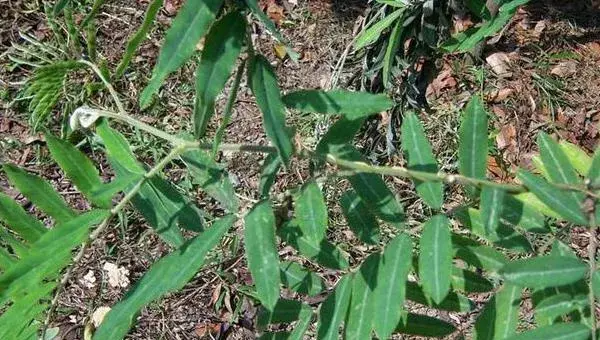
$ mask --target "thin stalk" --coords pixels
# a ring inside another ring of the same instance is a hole
[[[591,317],[592,329],[592,340],[596,340],[597,338],[596,334],[597,326],[595,302],[595,296],[593,280],[594,273],[596,272],[597,266],[596,257],[598,245],[597,238],[596,213],[595,209],[597,201],[594,199],[592,199],[592,207],[590,210],[589,216],[591,228],[590,231],[590,237],[588,249],[588,256],[590,276],[589,285],[589,294],[588,296],[589,300]]]
[[[234,106],[244,72],[246,60],[242,60],[238,68],[232,87],[223,115],[223,119],[221,124],[215,135],[215,139],[213,148],[212,152],[212,156],[214,159],[223,138],[226,128],[230,122]]]
[[[118,214],[131,200],[139,191],[146,181],[160,172],[169,163],[186,150],[185,146],[179,146],[172,149],[170,153],[147,172],[129,192],[111,209],[109,214],[90,235],[90,237],[82,245],[79,251],[74,257],[71,265],[63,276],[57,288],[42,329],[42,333],[41,338],[44,339],[47,328],[56,309],[58,302],[59,296],[68,281],[73,275],[74,269],[90,246],[109,225],[112,218]]]
[[[104,84],[108,90],[116,105],[119,113],[123,115],[127,114],[121,101],[119,98],[117,93],[112,85],[104,76],[99,68],[93,63],[83,59],[78,61],[90,67],[94,71]]]

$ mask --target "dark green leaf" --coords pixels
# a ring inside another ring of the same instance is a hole
[[[376,253],[370,255],[361,265],[359,271],[354,274],[352,281],[352,294],[344,334],[346,339],[370,339],[371,337],[374,317],[377,311],[373,300],[374,296],[374,291],[377,286],[377,279],[380,261],[380,255]]]
[[[281,281],[284,286],[295,292],[302,294],[306,294],[310,296],[318,295],[320,293],[326,288],[321,278],[316,274],[304,268],[300,265],[294,262],[285,261],[280,264],[281,276]]]
[[[410,313],[409,312],[405,319],[399,323],[395,331],[401,334],[414,335],[428,337],[442,338],[453,333],[456,329],[453,325],[441,320],[429,316]]]
[[[10,181],[19,191],[36,205],[40,209],[51,217],[55,219],[57,223],[65,222],[76,216],[76,212],[69,207],[62,198],[50,184],[38,176],[31,174],[11,164],[4,164],[3,169]]]
[[[321,155],[325,155],[328,153],[334,153],[338,146],[350,143],[363,124],[365,120],[349,120],[344,117],[342,117],[332,125],[319,142],[316,148],[316,152]]]
[[[488,128],[488,119],[484,104],[480,96],[474,96],[467,105],[461,124],[459,135],[459,163],[460,173],[465,176],[478,179],[484,179],[486,175],[487,162],[488,142],[487,136]],[[471,193],[475,192],[470,188]]]
[[[295,202],[295,210],[296,220],[300,229],[305,237],[310,238],[317,242],[325,238],[328,220],[327,211],[327,207],[322,193],[315,180],[312,180],[303,186],[300,193]]]
[[[460,269],[453,266],[451,279],[452,286],[455,290],[459,290],[468,293],[480,293],[492,291],[494,288],[493,284],[489,281],[476,273],[465,269]]]
[[[378,223],[374,215],[370,212],[365,204],[359,196],[354,191],[350,190],[343,194],[340,199],[340,204],[350,228],[359,239],[364,242],[370,244],[377,244],[379,240],[379,236]]]
[[[231,227],[236,219],[233,215],[229,215],[214,222],[212,226],[199,235],[184,244],[181,248],[162,258],[153,265],[149,270],[130,290],[123,299],[112,308],[94,335],[95,340],[123,339],[133,324],[139,311],[146,305],[160,298],[166,294],[181,289],[200,269],[203,265],[206,254],[220,242],[223,236]]]
[[[258,55],[251,60],[249,68],[249,84],[256,98],[257,103],[263,115],[263,121],[265,132],[277,149],[280,158],[285,166],[289,165],[294,150],[294,146],[292,140],[293,132],[285,124],[285,108],[280,95],[280,91],[274,71],[266,58],[262,56]]]
[[[505,198],[505,191],[501,189],[488,186],[485,186],[481,191],[481,215],[484,232],[488,235],[495,235],[497,232],[503,207],[503,202]]]
[[[245,219],[244,238],[246,255],[248,262],[248,267],[251,273],[256,287],[257,293],[262,303],[267,309],[272,310],[279,299],[280,284],[279,263],[279,257],[276,246],[275,233],[275,217],[271,206],[268,201],[262,201],[253,207],[251,211],[246,215]]]
[[[500,272],[507,281],[524,287],[539,288],[554,287],[573,283],[585,277],[587,270],[587,265],[578,259],[569,257],[549,256],[544,256],[512,261],[506,265]]]
[[[311,325],[313,317],[313,312],[312,308],[308,307],[309,308],[303,308],[300,313],[298,320],[294,329],[288,338],[290,340],[300,340],[304,339],[305,334]]]
[[[239,12],[235,11],[226,15],[214,24],[207,35],[204,46],[200,63],[196,73],[196,92],[194,114],[195,137],[198,139],[204,136],[208,122],[214,114],[215,102],[218,94],[223,90],[228,79],[235,65],[243,44],[245,36],[246,20]]]
[[[598,270],[594,272],[592,276],[592,287],[594,294],[597,297],[595,298],[600,298],[600,270],[599,272]]]
[[[521,287],[505,284],[503,288],[496,293],[488,302],[478,317],[475,323],[473,340],[481,340],[504,339],[514,334],[516,330],[518,321],[519,311],[521,296]]]
[[[199,150],[190,150],[183,154],[181,158],[190,172],[194,181],[198,184],[212,197],[221,203],[225,209],[231,212],[237,212],[239,209],[239,203],[233,185],[230,180],[227,173],[223,168],[216,164],[206,152]]]
[[[558,323],[553,325],[542,327],[512,336],[506,340],[537,340],[541,339],[548,340],[562,340],[566,339],[573,340],[586,340],[589,338],[591,331],[587,326],[577,323]]]
[[[449,292],[451,280],[453,251],[451,241],[450,222],[445,216],[437,215],[424,224],[420,242],[419,267],[419,276],[425,293],[433,299],[433,301],[439,304]]]
[[[545,217],[534,209],[530,204],[519,200],[511,195],[506,195],[503,204],[503,208],[501,218],[506,222],[512,225],[521,227],[522,228],[529,232],[544,234],[549,233],[550,229],[545,222]]]
[[[223,0],[205,0],[201,1],[193,0],[187,0],[177,14],[166,34],[165,40],[160,52],[157,63],[152,73],[152,77],[149,83],[143,91],[140,97],[140,105],[143,109],[149,105],[153,95],[156,93],[168,75],[179,68],[192,56],[196,49],[196,45],[201,38],[209,29],[222,5]]]
[[[310,310],[310,307],[299,301],[283,299],[279,299],[272,310],[272,311],[262,308],[259,313],[257,320],[257,324],[259,328],[265,328],[268,324],[289,323],[298,320],[302,311],[305,310]]]
[[[402,145],[408,159],[408,169],[416,171],[434,173],[438,173],[438,167],[430,144],[424,132],[423,126],[414,112],[409,112],[404,117],[404,121],[402,125]],[[415,179],[413,179],[418,194],[428,205],[434,209],[440,209],[443,203],[443,186],[442,182],[425,182]]]
[[[68,142],[60,139],[50,134],[46,134],[45,136],[48,147],[53,157],[79,191],[99,207],[108,208],[111,206],[111,201],[106,199],[99,201],[92,194],[93,191],[102,186],[102,182],[98,174],[98,171],[93,164],[90,159],[74,146]]]
[[[386,95],[363,92],[353,92],[345,90],[335,90],[331,91],[315,90],[301,90],[287,94],[283,97],[283,101],[287,107],[295,109],[303,112],[312,113],[335,114],[343,115],[347,119],[354,120],[385,111],[391,108],[394,104]]]
[[[275,181],[277,174],[281,167],[281,161],[276,153],[270,153],[266,158],[263,165],[261,170],[261,174],[259,186],[259,192],[261,193],[261,197],[264,198],[268,197],[271,188]]]
[[[573,199],[571,195],[565,195],[564,191],[557,188],[543,179],[524,170],[519,170],[518,177],[543,203],[561,215],[566,220],[574,223],[584,225],[588,224],[587,219],[583,213],[580,204],[582,202]]]
[[[0,193],[0,222],[2,222],[10,229],[16,233],[25,240],[32,243],[38,240],[47,230],[43,224],[35,218],[27,213],[21,206],[5,194]]]
[[[382,73],[383,81],[385,87],[388,88],[391,84],[392,69],[396,60],[401,44],[403,41],[403,36],[405,31],[403,23],[403,19],[399,19],[396,23],[390,34],[384,57]]]
[[[411,301],[440,310],[456,312],[468,312],[474,310],[475,304],[466,297],[453,292],[450,292],[442,302],[438,304],[431,301],[425,294],[420,286],[414,282],[406,282],[406,298]]]
[[[317,327],[317,339],[322,340],[333,340],[339,338],[339,328],[347,313],[350,301],[352,285],[352,276],[357,274],[348,274],[340,279],[333,291],[321,305],[319,312],[319,317]]]
[[[456,256],[471,265],[475,267],[487,270],[491,272],[498,272],[507,262],[505,256],[500,252],[491,247],[479,244],[479,243],[457,235],[452,235],[452,242],[455,248]]]
[[[377,273],[377,283],[374,293],[374,298],[375,308],[379,316],[373,319],[374,328],[379,338],[384,339],[388,338],[393,332],[401,318],[402,306],[404,305],[407,276],[411,268],[412,246],[412,241],[410,237],[405,234],[401,234],[388,243],[382,255]]]

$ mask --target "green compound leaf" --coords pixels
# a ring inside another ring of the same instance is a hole
[[[246,255],[248,262],[248,267],[251,273],[256,286],[256,290],[261,302],[267,309],[272,310],[279,299],[280,281],[279,257],[276,246],[275,233],[275,217],[271,206],[268,201],[262,201],[255,205],[245,218],[244,238]]]
[[[514,284],[531,288],[543,288],[560,286],[573,283],[585,277],[587,270],[586,264],[576,258],[556,256],[544,256],[526,259],[513,261],[508,264],[500,271],[505,280]]]
[[[478,96],[473,96],[472,100],[467,104],[464,114],[459,133],[459,170],[462,175],[473,178],[484,179],[486,175],[487,162],[488,142],[487,136],[488,128],[488,119],[483,100]],[[475,191],[471,186],[469,190],[472,195]]]
[[[412,111],[405,115],[402,127],[402,145],[408,159],[408,169],[423,172],[438,173],[438,167],[430,144],[425,135],[423,127],[418,118]],[[425,182],[414,179],[413,182],[420,197],[433,209],[440,209],[443,203],[443,184],[440,182]]]
[[[194,112],[194,117],[195,137],[198,139],[204,136],[208,122],[215,112],[215,102],[218,95],[224,88],[227,81],[231,74],[241,50],[245,37],[246,19],[237,11],[228,14],[216,22],[212,27],[207,35],[201,58],[196,74],[196,92]]]
[[[373,321],[374,328],[379,338],[384,339],[388,338],[394,331],[401,319],[402,307],[404,304],[407,277],[412,265],[412,241],[410,237],[405,234],[401,234],[388,243],[383,253],[377,274],[377,285],[374,292],[374,301],[378,315]]]
[[[25,240],[32,243],[38,240],[47,230],[43,223],[42,223],[32,216],[27,213],[20,205],[8,196],[0,192],[0,222],[4,223],[6,226]]]
[[[285,124],[285,108],[280,95],[280,91],[274,71],[266,58],[257,54],[251,61],[249,67],[249,83],[258,105],[263,115],[263,121],[265,132],[278,151],[279,156],[286,167],[289,163],[294,152],[294,146],[292,140],[293,133]]]
[[[157,63],[153,70],[152,77],[149,83],[143,91],[140,97],[140,105],[143,109],[150,104],[152,97],[158,90],[168,75],[179,68],[192,56],[196,49],[196,44],[208,30],[210,26],[213,22],[222,5],[223,0],[205,0],[201,1],[193,0],[187,0],[178,13],[166,34],[165,41],[159,54]]]
[[[321,91],[323,90],[302,90],[287,94],[283,97],[283,101],[287,107],[308,113],[339,114],[350,120],[360,119],[390,109],[394,104],[387,96],[380,94],[373,94],[365,92],[353,92],[345,90]]]
[[[156,262],[126,295],[123,299],[112,308],[94,335],[94,340],[106,340],[121,339],[125,337],[129,329],[133,325],[140,310],[148,304],[159,299],[166,294],[181,289],[203,266],[206,254],[220,242],[223,236],[231,227],[236,220],[235,216],[229,215],[214,222],[212,226],[199,235],[187,242],[183,246]]]
[[[424,224],[420,242],[419,267],[419,276],[425,292],[429,296],[438,304],[445,298],[450,289],[452,270],[452,263],[453,253],[450,229],[449,230],[450,222],[447,217],[440,215],[436,215]]]
[[[343,277],[340,280],[333,291],[321,305],[319,312],[319,317],[317,325],[317,339],[322,340],[334,340],[339,338],[339,328],[347,313],[350,302],[352,286],[352,279],[354,274],[348,274]]]
[[[327,211],[327,207],[322,193],[315,180],[312,180],[303,186],[300,193],[296,199],[295,204],[295,208],[296,220],[304,236],[313,239],[316,243],[325,238],[328,220]]]

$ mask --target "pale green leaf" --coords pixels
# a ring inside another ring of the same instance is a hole
[[[488,280],[476,273],[465,269],[461,269],[454,267],[452,269],[451,284],[453,289],[461,291],[468,293],[482,293],[492,291],[494,288],[493,284]]]
[[[592,163],[591,164],[588,173],[586,174],[587,180],[588,178],[591,183],[591,184],[597,186],[600,182],[600,148],[597,148],[592,159]]]
[[[295,210],[296,220],[300,229],[305,237],[310,238],[317,242],[325,238],[328,220],[327,207],[322,193],[315,180],[312,180],[303,186],[298,196],[295,201]]]
[[[11,183],[25,196],[41,210],[53,218],[58,223],[66,222],[76,216],[76,212],[71,209],[51,185],[43,179],[35,175],[31,174],[16,166],[9,164],[4,164],[3,169]]]
[[[468,104],[467,104],[461,124],[459,134],[459,169],[461,174],[468,177],[479,179],[484,179],[486,175],[487,162],[488,142],[487,134],[488,130],[488,118],[483,101],[480,96],[474,96]],[[474,192],[471,187],[470,192]]]
[[[370,115],[377,114],[392,108],[394,104],[386,95],[363,92],[353,92],[345,90],[334,90],[330,91],[316,90],[302,90],[286,94],[282,99],[287,107],[308,113],[339,114],[350,120],[360,119]]]
[[[585,277],[587,270],[586,264],[576,258],[553,256],[541,256],[527,259],[517,260],[508,263],[500,272],[507,282],[525,287],[536,288],[556,287],[573,283]]]
[[[412,246],[412,241],[410,237],[405,234],[401,234],[388,243],[381,257],[380,263],[377,273],[377,283],[374,293],[374,298],[375,308],[379,316],[373,320],[374,328],[379,338],[384,339],[388,338],[394,331],[401,319],[402,306],[404,305],[407,276],[411,268]]]
[[[580,295],[579,298],[575,298],[566,293],[560,293],[544,299],[535,305],[535,316],[536,322],[539,327],[549,325],[555,322],[556,319],[562,316],[577,310],[585,308],[588,304],[588,297],[584,294]]]
[[[38,240],[47,230],[44,225],[34,217],[30,215],[16,202],[8,196],[0,192],[0,222],[2,222],[9,228],[25,240],[32,243]]]
[[[347,313],[351,297],[352,283],[352,278],[354,274],[348,274],[339,280],[334,290],[329,295],[325,301],[320,305],[319,316],[317,326],[317,339],[322,340],[334,340],[339,338],[339,328]]]
[[[423,286],[425,293],[432,298],[434,302],[439,303],[443,300],[450,290],[453,252],[451,240],[450,225],[450,221],[444,216],[438,215],[433,217],[424,224],[420,242],[419,265],[419,277]]]
[[[482,219],[483,229],[487,235],[495,235],[497,232],[503,207],[503,202],[505,198],[505,191],[501,189],[488,186],[484,186],[481,192],[481,213],[480,215]]]
[[[280,91],[274,71],[266,58],[262,56],[258,55],[251,60],[249,68],[249,83],[258,105],[263,115],[263,121],[265,132],[278,151],[279,156],[286,167],[289,163],[294,152],[294,146],[292,141],[293,131],[285,125],[285,108],[280,95]]]
[[[235,65],[245,39],[246,20],[239,12],[235,11],[226,15],[215,23],[207,34],[200,62],[196,74],[196,92],[194,112],[194,122],[195,136],[197,139],[204,136],[208,122],[214,114],[215,108],[215,104],[218,94],[223,90],[228,79]]]
[[[169,293],[181,289],[203,266],[206,254],[220,242],[223,236],[231,227],[236,220],[235,216],[229,215],[214,222],[212,226],[199,235],[185,243],[182,247],[157,261],[136,284],[129,291],[124,298],[111,309],[94,335],[95,340],[123,339],[136,320],[137,315],[143,307]]]
[[[325,289],[325,285],[320,277],[316,274],[302,267],[301,265],[294,262],[285,261],[280,263],[281,281],[284,286],[297,293],[313,296],[317,295]]]
[[[514,195],[514,198],[522,203],[527,205],[535,211],[539,212],[545,216],[557,219],[559,219],[562,217],[552,209],[542,202],[534,193],[530,192],[526,192],[520,194]]]
[[[553,325],[537,328],[508,338],[507,340],[538,340],[542,339],[547,340],[586,340],[590,337],[591,331],[586,325],[578,323],[558,323]]]
[[[583,176],[587,175],[591,167],[592,163],[592,159],[586,152],[576,145],[563,140],[559,144],[562,151],[572,166],[578,173],[579,175]]]
[[[255,205],[245,218],[244,239],[246,255],[248,262],[248,266],[255,284],[257,293],[261,302],[267,309],[272,310],[279,299],[280,284],[279,261],[279,256],[277,250],[275,236],[275,217],[271,206],[268,201],[262,201]]]
[[[408,169],[416,171],[434,173],[438,173],[438,168],[436,160],[433,154],[432,148],[426,136],[422,125],[418,118],[414,112],[409,112],[404,117],[404,121],[402,125],[402,146],[408,159]],[[443,203],[443,186],[442,182],[424,182],[417,179],[412,179],[418,194],[432,209],[440,209]]]
[[[368,256],[354,275],[352,281],[352,291],[351,298],[344,335],[346,339],[370,339],[372,332],[373,322],[376,316],[376,306],[374,302],[374,291],[377,285],[377,275],[379,268],[380,256],[377,252]]]
[[[598,270],[594,272],[592,276],[592,287],[594,294],[597,297],[595,298],[600,298],[600,270],[599,272]]]
[[[504,339],[512,335],[516,332],[519,315],[520,302],[522,289],[516,285],[505,284],[487,303],[483,310],[479,315],[475,323],[473,340],[481,340]]]
[[[192,56],[196,49],[196,45],[208,30],[210,26],[213,22],[222,5],[223,0],[187,0],[178,12],[166,34],[165,40],[159,54],[157,63],[154,68],[152,73],[152,77],[140,97],[140,105],[143,109],[150,104],[152,97],[158,90],[168,75],[179,68]]]
[[[544,215],[536,210],[531,202],[522,201],[511,195],[505,195],[501,217],[503,221],[514,226],[518,226],[529,232],[544,234],[550,233],[550,230],[545,220]]]
[[[377,219],[375,217],[368,209],[366,205],[358,195],[354,191],[350,190],[343,194],[340,199],[340,203],[345,217],[350,228],[359,239],[364,242],[370,244],[377,244],[379,241],[379,232]]]

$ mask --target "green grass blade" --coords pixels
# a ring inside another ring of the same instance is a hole
[[[443,300],[450,290],[453,252],[449,226],[450,222],[445,216],[437,215],[424,224],[420,242],[419,267],[419,276],[426,294],[432,298],[434,302],[439,303]]]
[[[355,235],[363,242],[370,244],[377,244],[379,241],[379,235],[378,222],[376,218],[369,210],[366,205],[358,195],[354,191],[350,190],[343,194],[340,199],[340,204],[349,226]]]
[[[298,110],[305,113],[319,113],[335,115],[343,115],[346,119],[353,120],[359,119],[388,110],[393,107],[394,103],[386,95],[363,92],[355,92],[344,90],[334,90],[330,91],[316,90],[300,90],[286,95],[282,98],[285,105],[289,108]]]
[[[483,100],[478,96],[474,96],[465,109],[459,133],[459,170],[462,175],[473,178],[484,179],[486,175],[488,146],[487,131],[488,133],[488,119]],[[473,188],[469,188],[470,194],[474,193]]]
[[[548,340],[563,340],[567,339],[572,340],[588,340],[592,331],[586,325],[578,323],[558,323],[553,325],[542,327],[512,336],[507,340],[537,340],[541,339]]]
[[[55,219],[57,223],[65,222],[76,216],[76,212],[71,209],[51,185],[46,181],[38,176],[31,174],[16,166],[9,164],[4,164],[3,169],[10,181],[19,191],[36,205],[40,209],[51,217]]]
[[[431,145],[427,139],[422,125],[418,118],[414,112],[409,112],[404,117],[404,121],[402,125],[402,146],[407,156],[409,169],[423,172],[438,173],[438,166],[432,150]],[[424,182],[414,179],[413,182],[420,197],[433,209],[440,209],[443,203],[443,184],[440,182]]]
[[[295,210],[296,220],[304,236],[318,242],[325,238],[326,234],[328,219],[326,203],[320,188],[313,179],[303,186],[298,196],[295,201]]]
[[[390,34],[390,38],[386,47],[386,51],[384,57],[382,73],[383,83],[386,88],[389,88],[392,84],[392,70],[402,42],[404,41],[403,37],[405,32],[403,22],[403,18],[396,22]]]
[[[102,182],[97,170],[90,159],[73,145],[50,134],[46,134],[45,136],[48,147],[54,159],[81,193],[93,203],[102,208],[108,208],[112,205],[111,201],[106,199],[99,200],[92,194],[95,190],[102,186]]]
[[[284,286],[297,293],[312,296],[318,295],[325,289],[325,285],[320,277],[316,274],[306,269],[299,264],[293,262],[285,261],[280,264],[281,281]]]
[[[404,12],[405,8],[401,8],[389,14],[382,19],[377,21],[371,26],[365,30],[357,36],[353,47],[357,50],[361,49],[370,44],[378,40],[384,30],[391,26]]]
[[[497,234],[497,230],[500,222],[500,218],[502,213],[505,196],[505,191],[501,189],[487,186],[485,186],[481,191],[481,200],[480,198],[482,224],[484,230],[487,235],[493,235]]]
[[[379,338],[386,339],[392,334],[400,321],[406,294],[406,283],[407,277],[412,266],[412,249],[413,247],[411,238],[405,234],[401,234],[388,243],[381,257],[381,261],[378,271],[377,283],[374,293],[374,301],[378,315],[373,321],[375,331]]]
[[[480,340],[505,339],[514,334],[517,328],[521,295],[522,288],[509,284],[505,284],[503,288],[494,295],[488,302],[476,320],[474,328],[473,340]]]
[[[334,340],[339,338],[339,329],[347,313],[350,302],[352,286],[352,278],[354,274],[347,274],[339,280],[334,290],[320,306],[319,315],[317,326],[317,339],[322,340]]]
[[[196,49],[196,44],[208,30],[210,26],[213,22],[222,5],[223,0],[205,0],[201,1],[193,0],[187,0],[178,13],[166,34],[165,41],[161,49],[156,66],[155,66],[149,83],[143,91],[140,97],[140,105],[143,109],[150,104],[152,97],[158,90],[168,75],[179,68],[192,56]]]
[[[7,227],[16,233],[25,240],[32,243],[38,240],[47,230],[43,224],[35,218],[27,213],[20,205],[8,196],[0,192],[0,221],[4,223]]]
[[[279,156],[286,167],[289,163],[294,152],[294,146],[292,140],[293,132],[285,124],[285,108],[280,95],[280,91],[274,71],[266,58],[260,55],[254,57],[251,61],[249,67],[249,83],[258,105],[263,115],[263,121],[265,132],[278,151]]]
[[[542,256],[526,259],[513,261],[507,264],[501,271],[501,273],[507,282],[510,282],[524,287],[537,288],[555,287],[573,283],[585,277],[587,270],[587,265],[577,258],[554,256]]]
[[[275,217],[271,206],[268,201],[262,201],[253,207],[251,211],[245,216],[245,223],[244,236],[246,255],[248,262],[248,267],[251,273],[256,286],[256,290],[261,302],[267,309],[272,310],[279,299],[280,286],[279,261],[279,257],[276,246],[275,233]]]
[[[376,306],[374,302],[374,291],[377,286],[377,274],[379,269],[380,260],[380,256],[377,252],[369,256],[361,265],[359,270],[354,275],[352,281],[352,293],[351,298],[344,335],[346,339],[370,339],[372,334],[373,322],[375,318]]]
[[[129,65],[136,51],[148,34],[153,24],[157,14],[163,4],[164,0],[153,0],[148,7],[142,24],[136,32],[128,41],[123,57],[118,65],[113,78],[115,80],[121,78]]]
[[[133,324],[139,311],[148,304],[160,298],[166,294],[181,289],[203,266],[206,254],[220,242],[223,236],[231,227],[236,219],[233,215],[229,215],[214,222],[212,226],[199,235],[187,242],[179,249],[162,258],[154,264],[120,302],[116,304],[106,316],[104,320],[94,335],[95,340],[105,340],[121,339],[125,337],[129,329]]]
[[[239,12],[235,11],[228,14],[216,22],[212,27],[206,37],[205,43],[200,62],[196,74],[196,92],[194,112],[194,121],[195,137],[198,139],[204,136],[208,122],[214,114],[215,102],[218,95],[224,88],[226,83],[229,78],[239,56],[245,37],[246,20]]]

